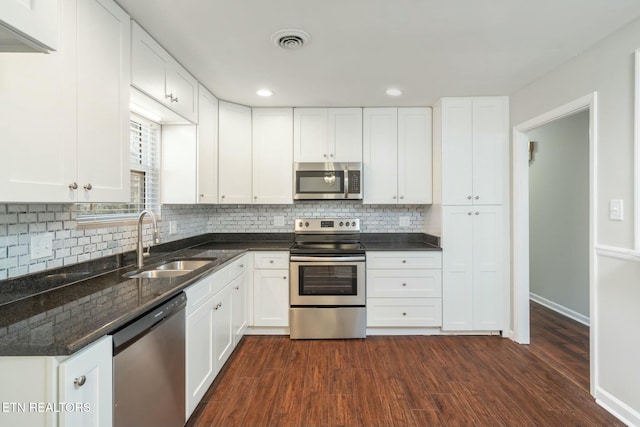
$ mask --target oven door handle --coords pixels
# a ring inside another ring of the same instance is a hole
[[[366,261],[365,256],[343,256],[329,257],[307,256],[290,256],[290,261],[295,262],[362,262]]]

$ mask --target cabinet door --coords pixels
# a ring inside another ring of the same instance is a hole
[[[251,108],[226,102],[220,101],[219,106],[219,202],[226,204],[244,204],[251,203],[252,184],[251,133]]]
[[[443,330],[473,330],[473,324],[474,293],[473,260],[473,214],[471,206],[443,206],[441,245],[443,249],[442,258],[443,265],[442,282]]]
[[[191,415],[213,381],[217,372],[215,368],[214,341],[214,322],[213,297],[208,302],[204,304],[186,318],[186,340],[185,344],[186,352],[186,420]]]
[[[289,279],[288,270],[281,269],[279,270],[254,270],[254,326],[288,327],[289,295]]]
[[[111,336],[105,336],[59,365],[59,402],[72,402],[86,405],[85,410],[63,411],[59,413],[59,425],[67,427],[102,426],[112,426],[113,422],[112,409],[113,411],[112,390],[113,373],[112,364],[112,343]]]
[[[291,108],[254,108],[252,112],[252,123],[253,139],[252,143],[253,155],[253,202],[263,204],[293,204],[293,198],[293,112]]]
[[[50,0],[5,0],[0,3],[0,38],[2,39],[1,52],[45,52],[58,49],[58,30],[57,21],[59,0],[54,1]]]
[[[504,195],[506,191],[506,183],[508,179],[508,107],[506,103],[506,98],[500,97],[474,99],[473,104],[473,204],[496,205],[504,203]]]
[[[472,186],[473,165],[472,136],[473,132],[472,123],[472,99],[442,99],[442,113],[441,117],[442,123],[442,205],[468,205],[472,204],[473,191]]]
[[[294,162],[323,162],[329,160],[329,154],[327,148],[327,138],[328,112],[326,108],[294,108]]]
[[[74,63],[75,51],[75,23],[67,15],[63,15],[61,6],[55,18],[59,29],[59,47],[57,51],[44,55],[27,55],[20,53],[1,53],[0,58],[0,91],[2,99],[0,103],[0,134],[2,138],[2,154],[0,158],[0,202],[58,202],[73,203],[77,193],[68,187],[77,180],[77,154],[75,120],[75,81],[76,71]]]
[[[135,22],[132,22],[132,45],[131,84],[148,95],[162,103],[168,102],[166,96],[166,72],[168,56],[165,50],[147,33]]]
[[[167,91],[170,96],[168,99],[170,107],[177,113],[194,123],[198,123],[198,83],[196,79],[188,73],[189,72],[172,59],[168,64],[166,78]]]
[[[248,325],[247,306],[248,281],[249,273],[245,270],[240,276],[236,277],[231,284],[232,300],[232,327],[234,336],[233,339],[233,345],[236,346],[242,337]]]
[[[196,166],[197,160],[196,125],[163,125],[161,143],[162,147],[161,166],[161,199],[163,204],[196,204],[196,180],[197,171]]]
[[[328,111],[328,130],[327,147],[329,158],[334,161],[341,162],[362,162],[362,108],[330,108]]]
[[[227,360],[233,350],[232,312],[232,286],[227,286],[214,297],[214,307],[213,305],[214,315],[213,323],[214,331],[214,354],[217,374]]]
[[[198,164],[197,171],[197,199],[198,203],[218,203],[218,99],[201,85],[198,92],[199,102],[198,113],[199,119],[197,129],[197,160]]]
[[[432,116],[430,108],[398,108],[398,202],[404,204],[432,204]]]
[[[475,206],[473,216],[473,326],[475,330],[494,331],[504,329],[504,323],[506,283],[504,275],[504,263],[503,256],[504,252],[503,223],[502,206]]]
[[[77,62],[77,127],[78,149],[78,202],[125,202],[130,201],[129,168],[130,36],[130,17],[111,0],[92,0],[90,1],[78,1]]]
[[[397,152],[397,108],[365,108],[363,114],[364,129],[363,138],[364,200],[364,204],[396,204],[398,201],[397,186],[398,161]]]

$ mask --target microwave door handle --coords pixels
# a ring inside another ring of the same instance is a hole
[[[344,172],[344,198],[347,199],[348,197],[349,179],[348,174],[349,176],[349,172],[347,167],[345,167]]]

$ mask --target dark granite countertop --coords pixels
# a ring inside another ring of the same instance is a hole
[[[362,233],[361,240],[367,251],[442,251],[438,237],[423,233]]]
[[[101,337],[111,333],[175,295],[205,275],[212,273],[222,268],[239,255],[249,250],[289,250],[293,240],[293,234],[259,235],[242,233],[225,236],[210,234],[152,247],[152,257],[145,261],[145,269],[175,258],[217,258],[212,264],[179,277],[149,279],[129,278],[128,273],[137,270],[135,263],[135,253],[124,254],[0,282],[0,355],[41,356],[62,356],[72,354]]]
[[[288,251],[293,242],[293,233],[212,233],[154,246],[149,259],[144,261],[146,269],[175,258],[216,258],[215,262],[183,276],[151,279],[129,278],[128,274],[135,270],[135,251],[7,280],[0,281],[0,355],[37,356],[63,356],[72,354],[101,337],[111,333],[175,295],[202,277],[222,268],[239,255],[249,250]],[[367,250],[385,251],[392,250],[439,250],[439,238],[421,233],[362,233],[362,240]]]

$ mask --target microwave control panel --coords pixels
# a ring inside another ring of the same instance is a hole
[[[349,185],[348,191],[349,193],[356,194],[361,193],[360,171],[348,171],[348,187]]]

